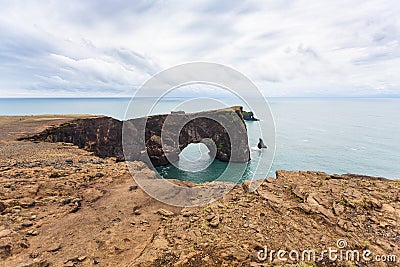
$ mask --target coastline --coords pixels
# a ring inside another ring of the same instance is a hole
[[[7,266],[91,266],[96,262],[102,266],[180,266],[191,262],[193,266],[235,266],[241,263],[245,266],[257,266],[267,263],[257,260],[257,251],[266,246],[273,249],[287,248],[300,250],[306,248],[322,249],[335,246],[337,239],[346,239],[349,249],[369,249],[376,254],[389,254],[400,255],[400,210],[399,197],[400,181],[357,175],[333,175],[312,171],[291,172],[278,170],[276,179],[268,178],[260,182],[261,186],[254,192],[248,192],[248,182],[238,185],[223,198],[205,207],[191,208],[180,208],[168,206],[153,199],[139,188],[130,175],[124,162],[116,162],[115,158],[100,158],[89,152],[67,143],[16,141],[19,137],[38,133],[51,126],[89,115],[45,115],[41,116],[1,116],[0,143],[0,212],[1,216],[0,237],[0,259]],[[155,173],[137,162],[137,175],[151,178]],[[174,181],[190,187],[194,184]],[[275,261],[278,266],[286,263]],[[382,266],[375,262],[373,266]]]

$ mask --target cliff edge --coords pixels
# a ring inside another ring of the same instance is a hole
[[[26,137],[18,138],[22,140],[56,142],[67,142],[94,153],[101,158],[110,157],[116,157],[118,161],[127,160],[131,161],[140,160],[145,162],[149,159],[154,166],[166,165],[177,160],[180,152],[189,144],[203,142],[209,149],[211,154],[221,161],[246,162],[250,160],[250,153],[248,144],[247,131],[242,114],[242,107],[236,106],[230,108],[194,113],[175,112],[170,114],[156,115],[124,121],[125,122],[109,117],[101,117],[81,118],[48,128],[37,134]]]
[[[338,266],[399,266],[400,248],[400,181],[352,174],[336,175],[313,171],[277,171],[277,179],[269,178],[259,181],[260,185],[256,191],[248,192],[249,182],[236,186],[222,198],[206,206],[183,209],[166,205],[151,198],[136,184],[124,162],[116,162],[115,158],[101,158],[70,143],[15,141],[17,137],[40,132],[52,125],[56,127],[73,117],[53,116],[0,117],[0,208],[0,266],[157,266]],[[337,245],[341,245],[345,258],[348,251],[357,258],[353,260],[340,259],[340,255],[332,262],[326,253],[321,259],[321,252],[330,248],[340,251]],[[133,177],[154,177],[154,173],[141,162],[132,162],[136,167]],[[317,258],[289,260],[289,251],[314,251]],[[258,258],[258,253],[267,249],[268,257],[263,260]],[[278,250],[286,251],[282,261],[277,256]],[[189,183],[171,180],[184,186],[196,186]],[[364,251],[371,252],[367,260],[362,257]],[[151,179],[156,184],[160,179]],[[270,251],[274,251],[270,260]]]

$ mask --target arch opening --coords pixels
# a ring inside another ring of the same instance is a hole
[[[190,172],[198,172],[203,170],[209,167],[212,162],[213,162],[214,158],[210,153],[209,148],[205,144],[200,142],[201,143],[191,143],[186,146],[179,155],[179,158],[176,164],[179,169]]]

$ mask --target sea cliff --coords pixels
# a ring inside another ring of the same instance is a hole
[[[214,156],[221,161],[246,162],[250,160],[250,153],[247,141],[247,131],[242,114],[242,107],[236,106],[230,108],[194,113],[184,113],[174,112],[170,114],[156,115],[140,118],[130,119],[124,122],[110,117],[100,117],[80,118],[55,126],[50,127],[37,134],[22,137],[18,140],[23,140],[72,143],[80,148],[93,152],[101,158],[110,157],[116,157],[118,161],[128,160],[132,161],[139,160],[146,162],[148,156],[153,166],[165,165],[177,160],[180,152],[189,144],[203,142]]]
[[[308,264],[289,260],[283,261],[276,258],[261,261],[256,255],[266,247],[270,250],[292,250],[299,251],[313,249],[318,253],[329,248],[337,248],[338,240],[345,241],[345,251],[371,251],[372,255],[400,255],[400,182],[381,178],[350,174],[339,175],[313,171],[277,171],[276,179],[268,178],[260,181],[257,191],[249,191],[249,182],[237,185],[221,199],[204,207],[182,208],[169,206],[154,200],[139,188],[123,162],[118,162],[115,157],[99,157],[93,152],[82,149],[72,143],[63,142],[17,141],[20,137],[37,135],[50,127],[57,127],[75,120],[88,118],[88,115],[50,116],[0,117],[0,246],[0,265],[6,266],[222,266],[397,266],[398,262],[367,261],[362,258],[356,261],[307,260]],[[143,162],[135,161],[136,169],[132,176],[149,177],[155,184],[154,174]],[[170,180],[183,186],[199,186],[188,182]]]

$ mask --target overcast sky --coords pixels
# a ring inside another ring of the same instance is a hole
[[[328,1],[168,1],[2,1],[0,11],[0,97],[21,96],[28,97],[55,96],[131,96],[134,90],[154,74],[164,69],[181,63],[195,61],[210,61],[228,65],[248,76],[268,96],[383,96],[400,95],[400,2],[396,0],[390,1],[340,0]]]

